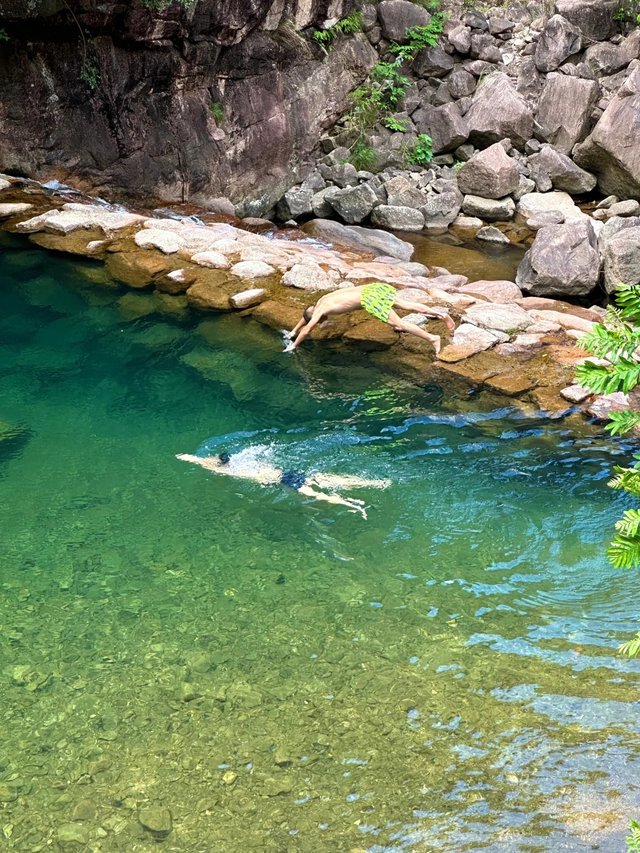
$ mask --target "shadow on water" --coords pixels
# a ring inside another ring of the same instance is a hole
[[[439,386],[416,387],[338,350],[309,349],[302,358],[284,359],[277,334],[239,318],[193,316],[150,294],[128,294],[101,278],[92,265],[75,265],[31,250],[0,253],[0,417],[29,431],[2,462],[0,485],[0,688],[4,726],[0,749],[3,846],[12,852],[69,848],[141,852],[158,839],[174,851],[495,851],[619,851],[637,803],[640,760],[637,662],[620,659],[616,646],[638,628],[629,604],[636,594],[637,578],[608,569],[603,550],[625,500],[605,486],[613,463],[626,461],[632,449],[583,423],[541,421],[487,397],[456,398]],[[368,522],[340,508],[306,500],[294,490],[219,477],[175,459],[175,453],[216,452],[224,444],[283,466],[391,479],[389,488],[350,491],[369,505]]]

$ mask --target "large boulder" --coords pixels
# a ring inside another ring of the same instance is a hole
[[[581,296],[589,294],[597,285],[600,271],[600,260],[596,235],[591,222],[586,218],[581,221],[543,227],[538,231],[533,244],[524,257],[518,269],[516,283],[523,290],[533,295],[550,296]]]
[[[556,0],[555,9],[558,14],[562,16],[580,30],[584,37],[593,41],[602,41],[608,38],[615,28],[615,20],[614,16],[620,6],[620,0]]]
[[[636,285],[640,284],[640,226],[621,230],[605,242],[603,257],[604,263],[604,280],[605,288],[609,294],[616,290],[620,284]]]
[[[486,221],[501,221],[510,220],[516,212],[516,206],[513,200],[509,197],[498,199],[489,199],[473,195],[466,195],[463,201],[462,210],[466,215],[477,217]]]
[[[310,236],[333,245],[341,246],[361,252],[371,252],[374,256],[382,255],[397,258],[403,261],[410,261],[414,251],[414,246],[385,231],[357,226],[347,226],[334,221],[322,219],[315,219],[304,224],[301,229]]]
[[[375,225],[392,230],[405,231],[421,231],[424,226],[424,216],[420,211],[411,207],[402,206],[380,205],[373,210],[371,217],[371,221]]]
[[[585,51],[584,60],[587,65],[596,76],[610,76],[624,68],[633,60],[638,58],[640,49],[640,31],[636,31],[631,34],[619,45],[608,43],[600,43],[592,45]]]
[[[554,71],[571,56],[579,52],[582,47],[582,37],[580,31],[565,18],[556,14],[549,19],[537,43],[534,58],[537,69],[544,73]]]
[[[420,77],[443,77],[453,69],[454,61],[452,57],[443,50],[439,45],[424,48],[417,53],[413,63],[413,71]]]
[[[468,307],[463,316],[462,320],[487,329],[500,331],[510,334],[524,330],[534,323],[531,316],[521,307],[513,303],[479,303]]]
[[[340,190],[328,197],[329,202],[339,216],[346,222],[350,224],[358,223],[364,220],[370,213],[379,200],[374,190],[366,183],[365,183],[355,187],[348,187]]]
[[[484,147],[508,137],[516,147],[521,149],[532,136],[533,128],[533,116],[523,97],[517,93],[511,80],[505,73],[494,73],[480,83],[474,95],[471,106],[465,117],[470,129],[470,142],[479,147]]]
[[[585,215],[566,192],[548,192],[544,193],[533,192],[522,195],[517,206],[518,213],[527,220],[555,212],[562,214],[562,219],[566,222],[584,219]]]
[[[582,141],[588,134],[591,115],[600,95],[600,88],[597,81],[568,76],[557,73],[550,73],[547,78],[539,100],[537,122],[543,129],[546,139],[562,153],[569,154],[576,143]]]
[[[384,189],[386,193],[387,205],[396,206],[408,207],[417,209],[421,207],[425,200],[425,195],[410,181],[402,175],[397,175],[384,182]]]
[[[378,6],[378,17],[381,25],[383,37],[390,41],[401,42],[406,41],[406,31],[410,28],[417,26],[427,26],[431,20],[431,16],[423,7],[408,0],[382,0]]]
[[[535,180],[541,175],[549,178],[554,189],[565,191],[572,194],[583,194],[591,191],[595,188],[597,181],[595,176],[575,165],[570,158],[556,150],[553,146],[544,145],[539,153],[528,157],[532,176]]]
[[[621,198],[640,198],[640,109],[640,61],[636,60],[630,67],[631,73],[616,95],[611,101],[590,136],[573,150],[573,158],[578,165],[595,173],[598,179],[598,185],[605,195],[616,195]]]
[[[448,103],[438,107],[426,106],[417,111],[412,115],[412,119],[419,133],[428,133],[432,139],[432,149],[434,154],[438,154],[453,151],[467,140],[469,133],[469,127],[455,103]]]
[[[458,185],[461,192],[465,194],[469,194],[491,199],[497,199],[509,195],[517,189],[519,184],[520,174],[515,161],[508,156],[503,145],[496,143],[471,157],[461,168],[458,173]]]
[[[438,193],[431,191],[428,195],[427,200],[421,209],[425,222],[425,229],[435,231],[446,229],[457,217],[461,208],[463,197],[454,182],[450,182]]]

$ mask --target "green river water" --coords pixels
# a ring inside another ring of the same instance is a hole
[[[106,280],[100,266],[61,260],[4,235],[0,255],[0,503],[0,849],[20,851],[277,851],[373,853],[404,851],[622,851],[628,817],[637,816],[640,762],[639,663],[619,658],[615,648],[637,630],[637,574],[612,571],[603,555],[612,525],[625,503],[605,485],[612,465],[628,459],[630,449],[577,421],[544,421],[482,396],[455,397],[435,385],[420,388],[398,380],[362,355],[327,344],[308,345],[293,357],[283,355],[277,334],[241,318],[187,313],[178,300],[125,291]],[[370,505],[367,522],[343,508],[305,500],[292,490],[219,477],[174,459],[176,452],[242,451],[284,467],[391,478],[388,490],[352,492]]]

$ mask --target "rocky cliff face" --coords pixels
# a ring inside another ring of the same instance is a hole
[[[353,0],[198,0],[186,5],[180,0],[165,6],[157,0],[0,0],[0,28],[9,38],[0,42],[0,169],[30,176],[82,179],[92,188],[204,203],[222,194],[237,203],[250,195],[254,200],[247,213],[258,215],[269,209],[288,187],[304,174],[320,137],[348,107],[348,94],[366,75],[377,56],[363,36],[340,41],[328,55],[310,39],[310,29],[349,14]]]

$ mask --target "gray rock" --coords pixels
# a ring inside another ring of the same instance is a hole
[[[599,96],[599,87],[596,81],[570,77],[553,72],[547,78],[540,97],[537,118],[538,123],[544,128],[546,139],[562,153],[569,154],[576,143],[581,141],[588,135],[591,114]]]
[[[446,82],[451,96],[456,100],[474,93],[476,86],[476,78],[461,67],[455,67],[447,78]]]
[[[438,107],[426,106],[414,113],[412,118],[419,133],[426,133],[431,136],[433,144],[433,151],[435,155],[445,152],[449,152],[454,150],[466,141],[470,132],[467,122],[460,114],[456,104],[451,103]]]
[[[374,209],[371,215],[371,222],[376,225],[393,230],[404,231],[421,231],[424,226],[424,216],[420,211],[410,207],[384,205],[380,205]]]
[[[510,240],[504,233],[494,226],[485,226],[478,231],[476,235],[477,239],[496,244],[510,244]]]
[[[384,188],[386,192],[387,204],[391,206],[410,207],[418,210],[425,202],[425,195],[412,183],[402,175],[399,175],[390,179],[384,183]]]
[[[406,34],[408,29],[417,26],[427,26],[431,20],[431,15],[422,7],[407,0],[382,0],[378,6],[378,18],[380,22],[384,39],[401,43],[407,41]]]
[[[419,51],[413,62],[413,71],[420,77],[442,77],[452,70],[454,63],[453,58],[442,49],[438,44],[434,46],[425,48]]]
[[[507,280],[479,280],[470,283],[460,288],[461,292],[480,297],[485,299],[490,302],[495,302],[504,304],[514,302],[522,297],[522,292],[515,283]]]
[[[331,203],[331,198],[335,197],[340,191],[338,187],[331,186],[314,194],[311,201],[312,210],[315,216],[325,218],[332,216],[334,211],[333,207]]]
[[[352,224],[359,223],[365,219],[379,202],[376,194],[369,184],[361,184],[354,187],[348,187],[327,198],[337,214],[347,223]]]
[[[549,145],[544,145],[539,153],[531,156],[529,160],[532,177],[537,180],[537,175],[541,173],[548,176],[554,189],[563,190],[572,194],[583,194],[591,191],[595,188],[597,181],[595,176],[575,165],[572,160]]]
[[[525,98],[529,104],[535,107],[543,87],[544,81],[544,76],[537,70],[533,58],[524,58],[519,65],[516,88],[517,92]]]
[[[549,19],[537,43],[535,54],[535,63],[538,70],[544,73],[554,71],[571,56],[579,52],[582,47],[582,37],[580,31],[565,18],[556,14]]]
[[[559,212],[563,215],[566,222],[583,219],[587,216],[577,207],[571,196],[564,192],[536,193],[532,192],[524,195],[519,200],[517,208],[519,213],[526,219],[537,216],[548,211]]]
[[[563,213],[559,211],[550,210],[548,211],[541,212],[527,219],[526,223],[529,228],[536,231],[543,227],[550,225],[555,225],[564,223],[565,217]]]
[[[640,135],[640,61],[635,60],[630,67],[631,72],[627,80],[612,100],[589,137],[574,149],[573,155],[576,163],[582,167],[588,169],[597,175],[599,188],[606,194],[614,194],[622,198],[633,198],[640,199],[640,146],[638,142]]]
[[[459,213],[461,208],[463,197],[461,193],[454,187],[445,189],[439,193],[431,192],[421,210],[425,221],[425,228],[429,230],[440,230],[445,229],[455,220]]]
[[[350,186],[354,186],[358,184],[357,170],[353,164],[348,162],[334,165],[327,172],[328,178],[332,183],[341,188],[345,188]]]
[[[496,200],[492,199],[488,199],[473,195],[465,195],[462,205],[462,209],[465,214],[471,216],[477,216],[486,221],[503,221],[511,219],[515,213],[516,209],[515,202],[509,197]]]
[[[394,257],[404,261],[410,261],[414,251],[414,246],[385,231],[355,226],[347,226],[331,220],[317,219],[306,223],[302,226],[302,230],[309,235],[328,243],[355,249],[369,251],[376,255],[384,255]]]
[[[590,221],[586,218],[580,221],[570,222],[561,225],[547,226],[538,231],[533,244],[523,259],[518,269],[516,283],[524,291],[535,296],[552,296],[557,297],[586,295],[596,287],[599,278],[600,262],[595,231]]]
[[[613,75],[618,71],[627,66],[634,59],[638,59],[640,40],[640,32],[636,31],[629,36],[621,45],[614,45],[610,43],[601,43],[590,46],[585,52],[584,61],[596,76],[604,76]]]
[[[618,216],[624,217],[625,216],[636,216],[640,211],[640,202],[632,199],[624,201],[613,203],[608,209],[607,213],[609,217]]]
[[[526,330],[533,322],[532,317],[521,307],[513,303],[481,303],[470,306],[464,313],[462,319],[479,327],[491,330],[496,330],[510,334]]]
[[[246,290],[233,295],[230,297],[230,301],[233,307],[239,310],[256,305],[263,301],[266,295],[266,291],[261,288],[255,288]]]
[[[495,144],[476,154],[462,166],[458,173],[458,186],[462,193],[493,199],[503,198],[516,190],[519,185],[520,175],[516,162],[508,156],[503,145],[499,143]]]
[[[471,32],[469,27],[460,24],[452,29],[447,35],[447,38],[452,47],[460,54],[465,55],[469,53],[471,42]]]
[[[479,85],[473,98],[473,102],[465,118],[471,130],[469,140],[480,148],[507,138],[520,150],[532,135],[533,127],[533,116],[523,97],[517,93],[509,77],[501,73],[496,73],[488,78]]]
[[[306,190],[310,190],[315,193],[326,188],[326,183],[319,171],[316,169],[305,178],[301,185],[301,189]]]
[[[490,63],[500,63],[503,59],[501,53],[494,38],[489,33],[473,34],[471,40],[470,54],[473,58]]]
[[[577,384],[566,387],[560,391],[562,397],[570,402],[578,404],[592,396],[592,392],[589,390]]]
[[[464,25],[481,32],[488,31],[489,25],[487,18],[480,12],[476,10],[471,10],[466,13],[462,19]]]
[[[511,194],[516,202],[520,200],[525,195],[529,194],[535,190],[535,182],[528,178],[520,174],[518,186]]]
[[[158,805],[151,805],[140,809],[138,813],[138,820],[142,827],[149,832],[158,841],[166,838],[172,832],[172,817],[169,809]]]
[[[556,0],[556,11],[581,31],[585,38],[594,41],[602,41],[608,38],[615,26],[614,16],[620,5],[619,0]]]
[[[640,227],[635,227],[622,230],[606,241],[603,255],[604,265],[604,282],[605,288],[608,293],[614,292],[620,284],[636,285],[640,284]]]
[[[283,197],[278,203],[276,209],[277,216],[282,221],[293,219],[312,213],[312,205],[313,191],[310,189],[303,189],[300,187],[293,187],[285,193]]]
[[[488,21],[489,25],[489,31],[493,36],[498,35],[512,31],[516,25],[513,21],[505,17],[494,16],[490,16]]]
[[[504,338],[471,323],[461,323],[455,330],[451,344],[441,352],[440,358],[447,362],[454,362],[463,360],[491,348]]]

